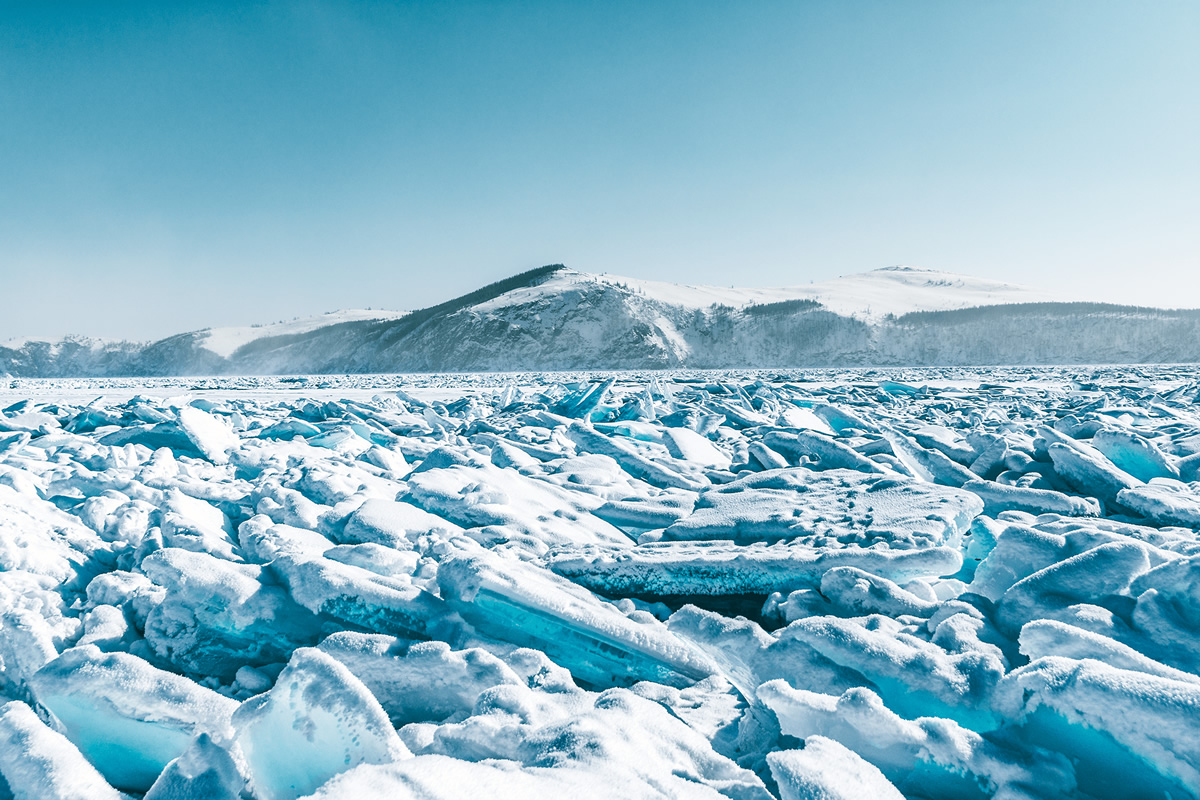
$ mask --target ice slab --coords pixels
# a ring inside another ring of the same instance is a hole
[[[608,597],[678,598],[737,595],[764,595],[819,585],[825,572],[838,567],[855,567],[900,582],[955,574],[963,564],[959,549],[940,547],[905,549],[877,546],[841,545],[817,546],[800,541],[740,545],[729,541],[698,541],[694,542],[653,542],[622,550],[588,548],[551,554],[548,565],[557,573]]]
[[[998,708],[1012,720],[1025,724],[1038,739],[1051,738],[1057,748],[1080,760],[1080,789],[1106,796],[1139,797],[1164,796],[1164,792],[1186,797],[1200,784],[1200,743],[1194,724],[1200,711],[1200,685],[1139,672],[1124,670],[1091,660],[1046,657],[1011,672],[998,690]]]
[[[358,765],[394,762],[410,754],[370,691],[344,665],[323,652],[309,647],[296,650],[271,690],[244,702],[232,715],[236,741],[245,758],[254,795],[261,800],[290,800],[309,794],[335,776]]]
[[[731,539],[740,543],[797,539],[817,545],[857,544],[865,548],[880,542],[892,548],[955,546],[972,519],[982,511],[983,502],[972,493],[895,477],[865,474],[850,470],[813,471],[801,468],[773,470],[741,478],[731,483],[702,492],[693,513],[666,528],[663,538],[676,540]]]
[[[49,727],[25,703],[13,701],[0,706],[0,792],[16,800],[119,800],[121,796],[65,736]]]
[[[179,675],[157,669],[145,661],[127,653],[103,653],[92,645],[69,649],[34,675],[30,682],[37,702],[49,710],[63,727],[67,736],[115,788],[146,792],[169,762],[184,752],[196,734],[203,732],[222,737],[227,735],[230,717],[238,704]]]
[[[668,632],[662,624],[648,614],[633,619],[584,589],[533,565],[487,552],[475,552],[452,557],[442,562],[437,575],[442,595],[453,608],[482,633],[524,646],[540,649],[580,679],[601,687],[641,680],[653,680],[673,685],[685,685],[715,672],[712,662]]]
[[[767,759],[773,777],[778,785],[780,800],[861,800],[868,797],[877,800],[903,800],[903,796],[878,768],[834,740],[814,735],[805,739],[803,749],[775,751],[768,754]]]

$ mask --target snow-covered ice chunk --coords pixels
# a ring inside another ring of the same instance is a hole
[[[29,678],[45,665],[58,656],[61,638],[41,612],[28,608],[16,607],[0,614],[0,690],[15,696],[25,696]]]
[[[36,700],[53,714],[65,731],[67,736],[115,788],[146,792],[169,761],[182,754],[197,733],[206,732],[223,738],[227,733],[231,716],[238,704],[179,675],[157,669],[145,661],[127,653],[103,653],[92,645],[69,649],[34,675],[30,682]]]
[[[1136,543],[1112,541],[1046,567],[1018,581],[1005,592],[997,606],[995,617],[997,627],[1012,637],[1016,637],[1024,623],[1033,619],[1056,619],[1078,625],[1095,615],[1087,608],[1076,608],[1081,604],[1094,607],[1123,602],[1115,599],[1127,592],[1134,578],[1151,569],[1146,548]]]
[[[416,730],[414,725],[405,728],[420,759],[430,754],[452,755],[493,764],[513,762],[530,769],[549,768],[550,773],[584,769],[595,776],[596,785],[584,796],[658,797],[679,798],[723,796],[743,800],[766,800],[770,797],[758,776],[715,751],[709,741],[662,705],[625,689],[611,689],[598,694],[580,692],[552,695],[506,684],[487,691],[480,699],[474,714],[463,721]],[[613,787],[630,787],[628,793]],[[451,786],[462,779],[451,778]]]
[[[768,752],[767,759],[773,777],[779,788],[780,800],[891,800],[903,800],[903,796],[879,769],[837,741],[813,734],[805,740],[803,749]]]
[[[163,502],[160,525],[163,542],[167,547],[177,547],[198,552],[206,552],[226,560],[239,560],[235,554],[235,544],[233,528],[229,519],[222,511],[209,503],[189,496],[175,487],[167,491]]]
[[[787,635],[802,641],[833,662],[861,673],[873,684],[889,707],[908,716],[925,715],[951,719],[974,730],[987,730],[995,727],[990,710],[991,695],[998,681],[1004,676],[1007,665],[998,648],[981,644],[977,638],[958,652],[950,652],[933,642],[924,640],[907,632],[895,621],[878,617],[852,620],[816,616],[792,622],[785,630]]]
[[[1118,668],[1094,661],[1047,656],[1008,674],[997,691],[997,707],[1008,719],[1021,724],[1033,739],[1046,742],[1079,762],[1080,789],[1101,797],[1193,796],[1200,783],[1200,738],[1196,734],[1196,721],[1200,716],[1200,685]]]
[[[688,428],[681,427],[662,428],[662,442],[673,457],[701,466],[728,469],[731,464],[731,456],[707,438]]]
[[[1095,498],[1071,496],[1057,491],[1001,484],[993,481],[972,480],[963,484],[961,488],[977,495],[985,502],[983,512],[993,517],[1004,511],[1022,511],[1037,515],[1051,513],[1073,516],[1099,516],[1101,509]]]
[[[193,406],[185,406],[180,408],[178,416],[179,426],[198,451],[207,459],[216,464],[227,464],[229,451],[238,445],[239,439],[226,423],[209,413]]]
[[[144,636],[157,655],[185,671],[231,679],[240,666],[280,662],[296,647],[316,642],[321,622],[289,596],[286,590],[264,576],[263,566],[231,563],[210,555],[167,547],[144,558],[140,567],[155,584],[167,589],[164,599],[148,613]]]
[[[1128,431],[1107,428],[1097,432],[1091,439],[1091,444],[1108,458],[1114,465],[1140,480],[1148,482],[1154,478],[1179,478],[1179,470],[1153,442]]]
[[[1185,682],[1200,683],[1200,676],[1168,666],[1148,657],[1132,647],[1111,638],[1055,620],[1035,619],[1022,626],[1019,638],[1020,652],[1032,661],[1051,656],[1057,656],[1079,660],[1088,659],[1102,662],[1110,666]]]
[[[1075,772],[1066,757],[1034,748],[1012,750],[945,719],[922,717],[908,721],[888,709],[874,692],[864,688],[850,689],[838,697],[792,688],[780,679],[759,686],[758,697],[776,714],[783,733],[801,738],[822,736],[839,742],[876,766],[899,790],[931,798],[951,800],[967,797],[1070,797],[1075,789]]]
[[[670,487],[695,491],[703,488],[709,484],[693,465],[682,460],[670,466],[644,456],[630,444],[617,438],[603,435],[590,426],[577,422],[568,427],[567,434],[583,451],[610,456],[616,460],[626,472],[653,485],[665,488]]]
[[[207,733],[199,733],[185,752],[168,764],[145,796],[145,800],[240,800],[245,782],[233,757]]]
[[[341,543],[374,543],[402,549],[411,548],[421,536],[434,534],[447,538],[462,531],[461,527],[440,517],[411,504],[381,499],[368,499],[350,516],[338,538]]]
[[[462,798],[601,798],[617,796],[634,800],[679,797],[695,797],[704,800],[721,800],[722,796],[714,790],[677,779],[679,788],[673,795],[660,788],[650,788],[637,775],[620,775],[609,772],[599,775],[592,769],[577,767],[527,767],[512,761],[467,761],[453,757],[431,754],[384,765],[362,765],[336,777],[308,796],[305,800],[343,800],[347,798],[387,798],[391,800],[458,800]]]
[[[639,532],[664,528],[691,513],[696,503],[697,494],[680,490],[668,490],[654,496],[645,498],[635,497],[619,500],[611,500],[598,508],[592,513],[628,532]]]
[[[73,516],[62,511],[38,496],[35,489],[21,491],[0,482],[0,570],[11,571],[18,570],[47,576],[59,583],[87,579],[103,569],[102,562],[109,547],[98,535]]]
[[[1121,490],[1117,496],[1118,503],[1157,525],[1168,526],[1173,525],[1200,529],[1200,484],[1188,484],[1165,478],[1155,478],[1145,485]]]
[[[391,637],[346,631],[331,635],[318,648],[341,662],[369,688],[397,727],[413,722],[440,721],[454,714],[469,712],[483,690],[505,683],[522,684],[521,677],[497,657],[479,648],[453,650],[443,642],[412,642]]]
[[[416,564],[397,557],[393,562],[399,569],[389,570],[384,559],[390,549],[375,545],[359,545],[352,548],[331,548],[327,553],[341,556],[342,560],[316,555],[279,554],[268,567],[287,588],[291,598],[314,614],[337,620],[346,625],[396,635],[424,637],[429,625],[447,613],[443,601],[412,582],[412,569]],[[364,550],[367,557],[361,560],[374,570],[354,563],[353,553]]]
[[[244,702],[233,714],[235,739],[245,757],[252,789],[259,800],[289,800],[307,795],[335,776],[361,763],[383,764],[409,756],[382,708],[362,682],[337,660],[314,648],[297,649],[271,690]]]
[[[632,544],[619,529],[587,513],[604,501],[579,492],[574,492],[488,464],[473,467],[457,465],[415,473],[406,479],[409,489],[399,500],[411,503],[433,514],[467,528],[488,525],[504,526],[512,534],[521,534],[545,546],[575,543]]]
[[[819,470],[836,469],[849,469],[871,474],[888,474],[889,470],[836,439],[807,431],[770,431],[763,438],[764,443],[786,456],[795,463]]]
[[[881,614],[891,617],[903,615],[927,617],[938,608],[939,603],[921,597],[903,588],[894,581],[865,571],[856,567],[836,567],[824,573],[820,582],[820,594],[843,614],[851,616],[864,616],[870,614]]]
[[[0,706],[0,795],[17,800],[119,800],[120,795],[65,736],[49,727],[25,703],[14,701]]]
[[[894,455],[914,475],[924,480],[946,486],[958,487],[975,478],[975,474],[940,451],[923,447],[910,437],[897,430],[889,430],[884,433],[885,439],[891,444]]]
[[[1122,509],[1118,499],[1119,491],[1143,485],[1141,481],[1117,467],[1096,450],[1088,452],[1080,447],[1056,443],[1048,445],[1048,453],[1053,461],[1055,471],[1079,492],[1099,498],[1110,508]]]

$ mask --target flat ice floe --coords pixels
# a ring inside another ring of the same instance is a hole
[[[18,382],[5,389],[0,421],[0,798],[279,798],[524,796],[795,798],[1200,798],[1200,383],[1192,369],[865,373],[398,376],[170,381]]]

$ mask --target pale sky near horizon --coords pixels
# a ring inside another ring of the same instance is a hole
[[[0,337],[82,335],[146,340],[201,327],[268,322],[343,308],[423,307],[546,262],[654,280],[748,286],[801,284],[894,264],[911,264],[1018,283],[1081,299],[1200,308],[1200,3],[1188,0],[1142,3],[1081,0],[682,2],[268,2],[262,3],[0,2]]]

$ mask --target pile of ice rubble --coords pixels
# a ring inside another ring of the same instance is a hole
[[[416,797],[1040,798],[1196,798],[1200,789],[1200,429],[1195,383],[1164,392],[1104,373],[1093,384],[983,383],[968,390],[922,388],[889,380],[826,386],[779,381],[659,381],[464,389],[454,402],[430,402],[393,390],[368,401],[277,401],[224,396],[79,405],[26,401],[5,408],[0,427],[0,797],[106,799]]]

